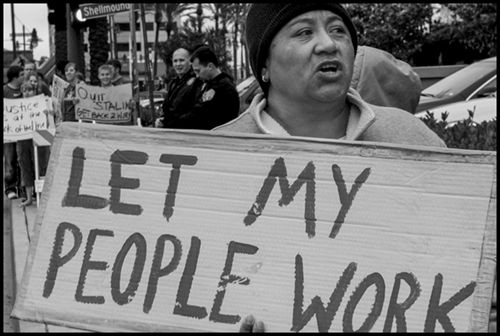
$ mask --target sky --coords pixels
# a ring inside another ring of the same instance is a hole
[[[14,4],[15,26],[15,30],[16,34],[22,34],[24,24],[26,36],[26,43],[28,43],[28,39],[30,39],[32,30],[36,28],[38,37],[44,41],[39,43],[38,45],[34,50],[34,59],[39,61],[42,56],[50,57],[49,38],[48,7],[46,3],[39,3],[37,4]],[[12,29],[12,13],[11,8],[12,4],[7,4],[3,4],[4,25],[3,29],[4,33],[4,49],[12,50],[13,46],[11,37]],[[20,51],[24,51],[22,43],[23,41],[23,36],[18,36],[17,39],[20,44]],[[29,50],[29,45],[26,45],[26,50]]]

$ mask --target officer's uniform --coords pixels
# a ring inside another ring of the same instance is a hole
[[[238,93],[234,84],[227,74],[221,73],[214,78],[206,83],[199,95],[196,103],[192,110],[180,117],[176,122],[176,128],[191,129],[198,129],[209,130],[226,123],[238,117],[239,111],[239,98]]]
[[[168,83],[167,88],[167,96],[162,106],[164,115],[163,124],[164,128],[178,128],[178,120],[184,115],[190,112],[197,100],[197,98],[203,84],[201,80],[196,77],[196,73],[191,69],[181,77],[177,77]]]

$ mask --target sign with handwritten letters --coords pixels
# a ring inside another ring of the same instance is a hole
[[[75,94],[78,101],[76,105],[76,118],[79,120],[92,120],[101,123],[109,123],[126,122],[131,120],[131,112],[129,106],[132,91],[131,84],[126,84],[104,88],[96,86],[92,86],[83,84],[77,84]]]
[[[268,331],[367,331],[382,332],[485,331],[490,310],[496,261],[496,152],[489,152],[401,146],[387,144],[215,133],[206,131],[185,131],[80,123],[64,123],[57,128],[34,235],[13,315],[22,319],[96,331],[238,331],[242,319],[251,314],[265,322]]]
[[[62,113],[62,101],[64,98],[64,91],[70,84],[56,75],[53,76],[52,91],[52,97],[53,109],[55,112],[55,121],[57,125],[63,120]]]
[[[4,105],[3,116],[4,120],[3,127],[3,135],[4,143],[9,142],[15,142],[22,140],[33,139],[33,130],[43,129],[47,129],[47,114],[48,108],[45,96],[42,94],[34,97],[17,99],[3,99]]]

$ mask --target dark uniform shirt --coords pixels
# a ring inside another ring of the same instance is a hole
[[[239,111],[239,96],[234,84],[228,75],[224,73],[221,73],[214,78],[206,83],[199,94],[195,105],[190,111],[179,118],[176,124],[176,128],[189,129],[196,129],[209,130],[226,123],[238,117]]]
[[[167,95],[162,107],[164,115],[163,124],[165,128],[178,128],[178,122],[183,116],[191,111],[195,104],[203,83],[196,75],[192,69],[191,69],[181,77],[177,77],[170,81],[167,86]]]

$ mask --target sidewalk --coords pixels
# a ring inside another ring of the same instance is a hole
[[[11,231],[13,244],[12,249],[15,268],[16,295],[18,295],[30,244],[31,236],[33,232],[37,211],[37,206],[36,201],[31,205],[24,208],[20,207],[21,199],[17,199],[10,201],[4,196],[4,204],[10,202],[10,207],[12,222],[12,229]],[[19,332],[36,332],[40,333],[51,332],[86,332],[81,330],[58,326],[19,320]],[[4,219],[5,219],[8,206],[4,206]],[[8,223],[4,223],[6,226]],[[5,260],[4,265],[5,268]]]

